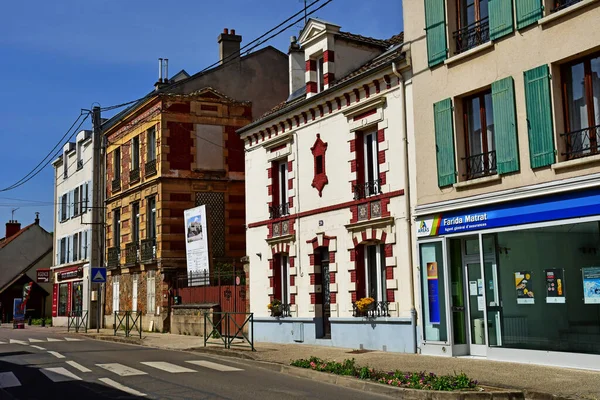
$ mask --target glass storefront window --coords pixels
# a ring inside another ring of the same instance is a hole
[[[437,242],[427,243],[420,244],[421,279],[422,283],[423,303],[424,339],[430,341],[447,341],[446,303],[444,285],[445,281],[443,259],[443,246],[441,241]]]
[[[58,312],[58,316],[67,316],[68,304],[68,283],[61,283],[59,286],[59,291]]]
[[[79,281],[77,282],[73,282],[72,287],[72,310],[75,316],[82,316],[83,296],[83,281]]]

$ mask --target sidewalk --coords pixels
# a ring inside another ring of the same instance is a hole
[[[551,367],[528,364],[499,362],[482,359],[438,357],[420,355],[371,351],[359,354],[348,354],[354,349],[349,349],[321,346],[294,344],[255,343],[256,352],[251,352],[249,348],[225,350],[223,345],[211,345],[204,349],[203,337],[143,332],[143,339],[120,336],[118,340],[156,348],[175,350],[197,351],[274,363],[289,365],[292,360],[314,356],[324,359],[340,361],[353,357],[359,365],[365,365],[383,370],[424,371],[439,374],[450,374],[463,372],[483,385],[501,388],[510,388],[542,393],[577,399],[600,400],[600,372]],[[83,335],[104,340],[114,340],[113,330],[102,329],[98,335],[94,329]],[[66,332],[66,328],[55,327],[50,329]],[[216,343],[219,339],[212,339]]]

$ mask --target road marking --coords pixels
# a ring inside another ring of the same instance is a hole
[[[4,342],[0,341],[0,344],[6,344],[6,342]]]
[[[109,363],[107,364],[95,364],[99,367],[107,370],[116,374],[120,376],[130,376],[141,375],[145,375],[148,373],[117,363]]]
[[[47,338],[47,341],[50,342],[59,342],[64,340],[52,338]]]
[[[30,343],[34,343],[43,342],[43,340],[36,339],[30,338],[28,339]]]
[[[83,341],[83,339],[73,338],[71,338],[65,337],[65,340],[68,341]]]
[[[46,349],[43,347],[35,345],[31,345],[32,348],[34,348],[45,351]]]
[[[146,394],[138,391],[129,387],[123,385],[109,378],[99,378],[99,380],[107,385],[111,386],[117,389],[135,396],[139,396],[142,397],[146,396]]]
[[[171,373],[195,372],[197,372],[194,370],[189,368],[183,367],[173,364],[166,362],[141,362],[141,364],[158,369]]]
[[[202,360],[200,361],[185,361],[188,363],[212,369],[223,372],[242,371],[242,369],[237,368],[208,361]]]
[[[27,345],[29,344],[25,342],[20,340],[10,339],[9,342],[11,344],[16,344]]]
[[[53,368],[45,368],[40,371],[45,375],[51,380],[56,383],[61,382],[77,380],[82,380],[81,378],[62,367],[57,367]]]
[[[2,372],[4,373],[0,373],[0,389],[8,388],[13,387],[17,387],[22,386],[20,382],[12,372]]]
[[[48,353],[60,359],[65,358],[65,356],[57,352],[53,351],[48,351]]]
[[[66,361],[66,363],[84,373],[91,372],[91,370],[74,361]]]

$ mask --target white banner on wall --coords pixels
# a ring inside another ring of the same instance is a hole
[[[207,283],[207,279],[201,279],[202,276],[206,277],[209,272],[209,255],[207,229],[206,216],[206,205],[201,206],[190,209],[184,211],[184,217],[186,237],[187,269],[188,275],[192,275],[195,279],[190,279],[190,284],[195,286],[199,285],[203,285]]]

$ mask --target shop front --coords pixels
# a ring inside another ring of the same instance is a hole
[[[90,327],[90,320],[89,316],[90,304],[89,264],[85,264],[81,266],[72,266],[53,270],[53,286],[52,319],[53,326],[68,326],[68,316],[80,317],[87,320],[88,327]]]
[[[600,369],[600,212],[600,190],[595,189],[543,197],[420,216],[416,223],[419,252],[421,300],[421,353],[454,356],[481,356],[491,359],[595,369]]]

